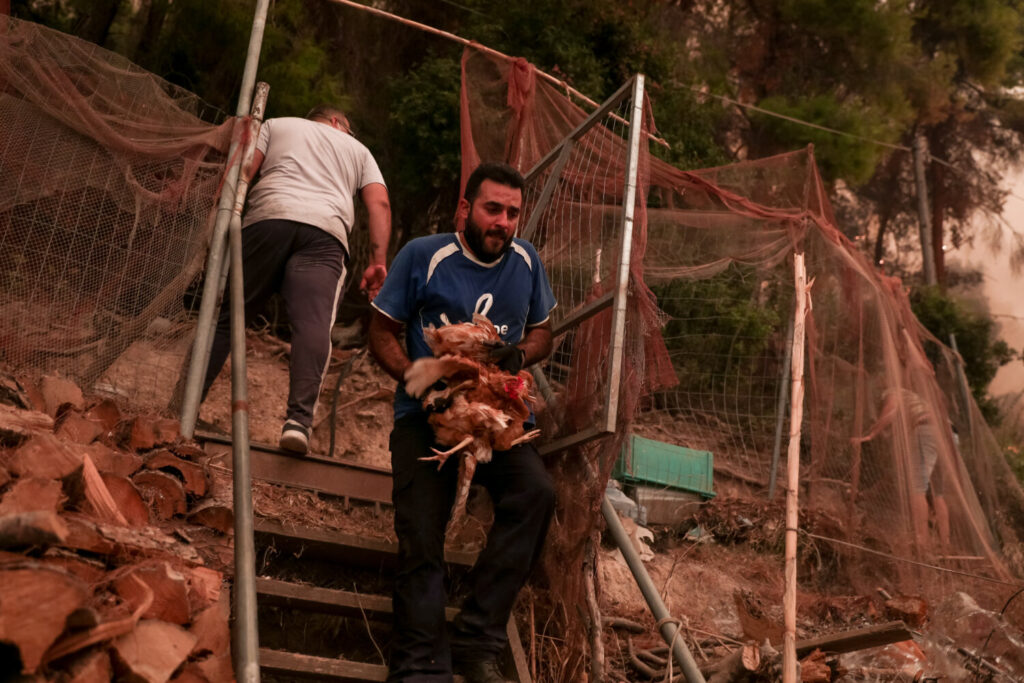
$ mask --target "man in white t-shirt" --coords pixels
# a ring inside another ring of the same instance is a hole
[[[354,195],[358,193],[369,214],[370,261],[359,285],[372,301],[386,277],[386,253],[391,231],[388,193],[379,169],[370,151],[353,137],[349,122],[343,111],[323,104],[313,109],[305,119],[292,117],[270,119],[263,123],[248,177],[259,176],[249,193],[242,231],[246,322],[261,313],[273,292],[282,294],[292,331],[287,416],[279,443],[283,449],[306,453],[314,411],[330,356],[330,336],[350,257],[348,238],[354,223]],[[230,308],[224,305],[219,318],[203,390],[204,399],[230,352]]]

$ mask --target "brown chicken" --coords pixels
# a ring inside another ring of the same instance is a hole
[[[435,356],[443,362],[444,387],[431,389],[423,398],[423,406],[432,411],[429,418],[438,443],[449,448],[445,450],[431,449],[437,454],[422,460],[437,461],[439,469],[453,454],[460,454],[457,493],[449,528],[455,528],[463,519],[470,486],[477,464],[491,461],[493,450],[505,450],[539,436],[539,430],[525,431],[522,424],[529,416],[534,399],[532,395],[533,377],[527,370],[511,375],[488,361],[488,354],[501,340],[490,321],[478,313],[471,322],[432,328],[425,331],[425,338]]]

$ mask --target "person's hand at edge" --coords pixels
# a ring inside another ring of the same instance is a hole
[[[364,272],[359,286],[361,292],[365,293],[371,302],[379,292],[387,275],[387,268],[382,264],[371,264]]]

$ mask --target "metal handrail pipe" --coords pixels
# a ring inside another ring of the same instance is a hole
[[[203,383],[208,365],[218,307],[226,279],[224,275],[229,226],[236,200],[244,154],[239,154],[240,137],[236,135],[229,148],[228,163],[220,193],[215,221],[211,237],[195,337],[186,378],[181,409],[181,435],[192,439],[198,417]],[[252,106],[256,76],[270,0],[257,0],[235,116],[241,118],[249,114]]]
[[[626,561],[652,613],[659,623],[661,635],[668,644],[675,659],[679,665],[687,683],[705,683],[705,679],[681,636],[678,625],[674,622],[656,587],[610,501],[605,497],[602,501],[601,510],[613,539]]]

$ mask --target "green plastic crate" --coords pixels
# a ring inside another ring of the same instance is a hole
[[[712,452],[695,450],[637,436],[630,434],[612,473],[613,478],[632,483],[668,487],[696,492],[709,498],[715,496],[713,489],[713,456]]]

